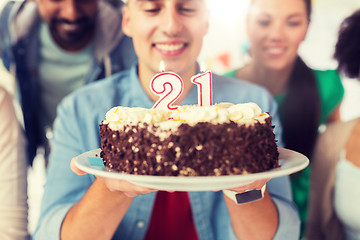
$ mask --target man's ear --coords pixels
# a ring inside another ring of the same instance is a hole
[[[205,18],[206,16],[206,20],[205,31],[206,29],[205,35],[208,33],[209,29],[210,13],[208,9],[206,9],[206,14]]]
[[[124,5],[122,9],[123,18],[122,19],[122,29],[125,35],[129,36],[127,37],[132,37],[131,30],[130,12],[129,6],[128,5]]]

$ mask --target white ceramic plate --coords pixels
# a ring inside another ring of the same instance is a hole
[[[253,174],[224,176],[209,176],[187,177],[160,176],[135,175],[118,173],[107,168],[105,168],[100,157],[100,149],[91,150],[78,156],[75,163],[78,168],[90,174],[108,178],[125,180],[137,185],[160,190],[177,191],[207,191],[229,189],[248,184],[256,180],[271,178],[287,175],[297,172],[305,168],[309,163],[308,158],[297,152],[279,147],[279,160],[281,167],[267,171]]]

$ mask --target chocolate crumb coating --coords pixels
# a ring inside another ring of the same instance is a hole
[[[125,125],[122,131],[115,131],[109,128],[107,124],[100,124],[101,146],[101,156],[105,165],[112,170],[124,173],[139,175],[170,176],[211,176],[243,174],[260,172],[279,167],[278,160],[279,155],[271,122],[271,115],[262,123],[256,122],[251,125],[240,125],[232,121],[228,123],[215,124],[200,122],[193,126],[183,123],[175,130],[166,130],[172,132],[164,140],[154,134],[161,130],[155,126],[144,123],[135,126]]]

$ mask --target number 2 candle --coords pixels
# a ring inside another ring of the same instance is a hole
[[[160,69],[161,73],[156,74],[150,81],[150,88],[153,93],[160,97],[153,106],[153,108],[169,110],[175,110],[178,108],[172,105],[181,95],[183,91],[184,84],[181,78],[178,74],[171,72],[165,72],[165,66],[162,60],[160,64]]]

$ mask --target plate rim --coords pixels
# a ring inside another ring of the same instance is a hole
[[[181,183],[186,185],[191,184],[190,189],[197,189],[196,191],[200,191],[201,187],[196,188],[196,185],[201,185],[212,182],[216,179],[216,180],[224,183],[238,181],[246,181],[251,182],[259,179],[270,178],[274,178],[292,174],[306,168],[309,164],[309,159],[302,154],[292,150],[278,147],[279,155],[279,161],[284,162],[286,158],[295,158],[302,159],[300,163],[290,168],[281,169],[283,165],[277,168],[262,172],[257,173],[233,175],[213,176],[161,176],[141,175],[137,175],[115,172],[117,171],[109,171],[109,168],[96,166],[90,166],[88,162],[86,163],[87,158],[91,154],[95,157],[100,157],[100,147],[81,154],[75,158],[75,166],[86,173],[106,178],[125,180],[138,185],[149,187],[147,182],[151,182],[150,185],[157,184],[162,184],[167,183],[164,185],[179,184],[179,178],[181,178]],[[156,189],[163,190],[170,189],[160,185],[159,188],[150,187]],[[193,191],[195,190],[183,190],[187,187],[181,187],[182,191]]]

